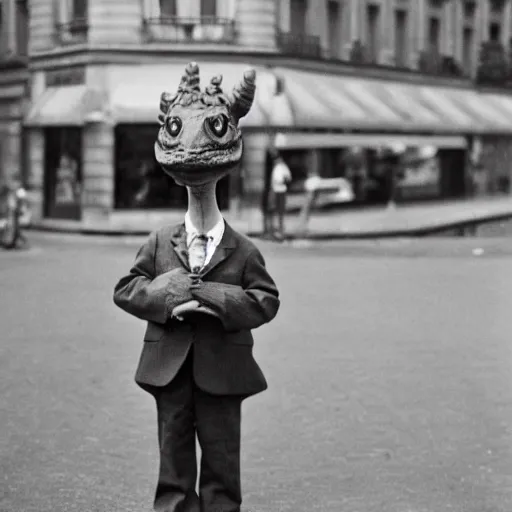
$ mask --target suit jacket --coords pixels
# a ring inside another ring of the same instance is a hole
[[[200,273],[201,285],[189,291],[192,297],[215,311],[219,318],[200,313],[186,322],[171,318],[172,308],[192,298],[176,296],[173,285],[177,269],[183,268],[189,272],[185,225],[166,227],[152,233],[137,254],[134,264],[128,275],[120,279],[114,290],[114,303],[127,312],[148,322],[141,356],[135,378],[136,382],[145,389],[152,386],[163,386],[172,381],[185,360],[193,343],[193,371],[196,384],[206,392],[219,395],[253,395],[267,389],[265,377],[252,355],[253,341],[251,330],[273,319],[277,313],[280,304],[278,291],[273,280],[266,271],[264,260],[260,252],[250,240],[235,231],[226,223],[224,235],[211,260]]]

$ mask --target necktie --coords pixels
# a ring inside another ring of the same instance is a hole
[[[192,272],[196,274],[200,272],[204,265],[206,260],[207,250],[208,236],[199,234],[201,235],[195,235],[190,244],[188,249],[189,263]]]

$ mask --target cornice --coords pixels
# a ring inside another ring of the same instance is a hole
[[[40,71],[75,66],[155,64],[177,59],[210,60],[214,59],[229,62],[241,62],[259,66],[283,67],[318,73],[393,81],[422,85],[432,85],[465,88],[474,88],[472,82],[468,79],[434,76],[424,74],[414,70],[406,70],[383,66],[367,66],[355,65],[345,61],[323,60],[284,56],[277,51],[235,46],[225,46],[221,48],[171,46],[167,45],[93,45],[88,44],[57,49],[32,55],[29,66],[31,71]]]

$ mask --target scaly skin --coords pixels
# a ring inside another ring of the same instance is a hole
[[[222,76],[215,76],[203,92],[200,88],[199,69],[196,63],[188,63],[176,94],[172,95],[164,92],[161,97],[159,121],[161,125],[154,148],[156,159],[165,173],[172,177],[178,184],[187,187],[189,200],[188,209],[192,222],[201,232],[206,232],[213,227],[221,216],[216,200],[215,189],[217,181],[239,166],[242,158],[243,144],[241,132],[238,126],[239,120],[248,113],[254,100],[255,88],[255,70],[246,71],[239,85],[235,86],[229,96],[225,95],[221,88]],[[177,307],[172,314],[180,319],[187,313],[200,311],[211,314],[214,312],[201,307],[196,300]]]
[[[234,88],[230,96],[225,95],[221,88],[222,76],[215,76],[205,90],[201,91],[199,81],[199,69],[196,63],[190,63],[187,67],[176,95],[162,94],[160,107],[162,112],[159,117],[161,125],[155,145],[156,158],[162,169],[178,183],[188,187],[194,187],[218,181],[240,164],[243,150],[242,136],[238,124],[239,120],[248,113],[253,101],[255,89],[255,72],[251,70],[246,71],[240,84]]]

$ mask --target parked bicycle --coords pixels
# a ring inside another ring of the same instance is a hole
[[[14,249],[28,246],[28,242],[22,231],[22,227],[27,227],[30,223],[30,211],[27,198],[26,190],[20,186],[14,187],[7,187],[3,195],[3,207],[0,213],[0,245],[6,249]]]

